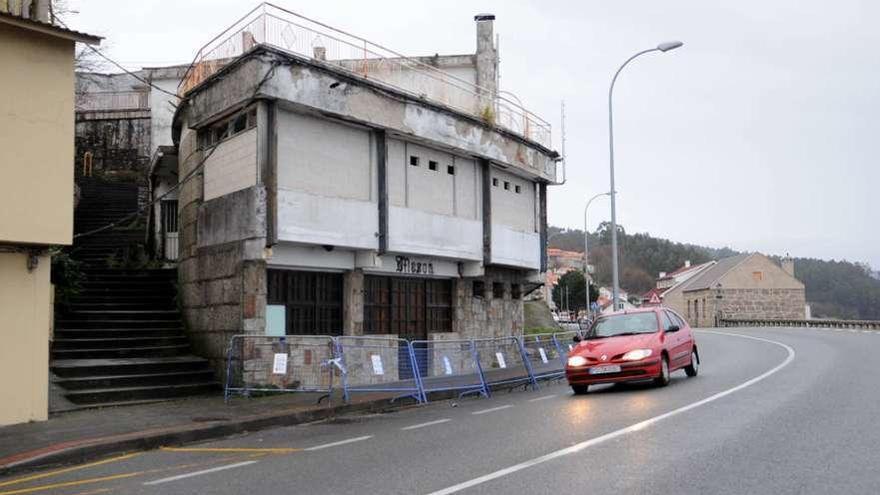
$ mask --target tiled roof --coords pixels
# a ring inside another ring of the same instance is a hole
[[[719,260],[715,265],[709,268],[685,282],[682,291],[688,291],[705,289],[713,287],[719,279],[746,259],[752,255],[746,253]]]
[[[54,24],[35,20],[5,12],[0,11],[0,22],[13,24],[65,38],[89,44],[98,44],[103,38],[98,36],[58,26]]]

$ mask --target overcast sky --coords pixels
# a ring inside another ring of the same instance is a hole
[[[565,100],[567,117],[568,184],[551,189],[549,214],[551,225],[582,228],[585,199],[608,188],[607,90],[614,71],[629,55],[665,40],[680,39],[686,46],[673,52],[643,56],[624,70],[615,92],[615,134],[619,222],[630,232],[645,232],[672,240],[776,254],[865,261],[880,269],[880,171],[878,167],[880,99],[880,2],[849,0],[627,1],[395,1],[275,0],[279,5],[411,55],[473,53],[475,42],[474,13],[493,12],[501,39],[501,88],[515,92],[529,108],[553,124],[555,146],[560,149],[560,102]],[[189,62],[198,48],[257,3],[227,0],[142,0],[134,3],[115,0],[68,0],[80,13],[70,20],[70,27],[105,36],[107,54],[131,67]],[[599,199],[590,210],[590,230],[609,217],[608,200]]]

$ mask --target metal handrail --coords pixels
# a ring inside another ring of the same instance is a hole
[[[268,2],[262,2],[200,48],[181,81],[178,92],[183,95],[219,70],[227,63],[257,44],[267,44],[316,60],[313,53],[305,53],[291,44],[302,43],[293,29],[301,30],[304,39],[309,38],[312,49],[328,40],[336,44],[337,51],[347,50],[353,56],[319,60],[357,75],[377,81],[419,98],[428,98],[471,115],[486,118],[484,105],[480,101],[491,100],[492,123],[546,146],[551,147],[551,127],[548,122],[526,109],[521,104],[488,89],[373,42],[296,13]],[[392,77],[384,77],[382,73],[369,72],[371,65],[386,66],[391,76],[396,68],[415,72],[446,88],[452,89],[453,94],[430,95],[400,86]]]

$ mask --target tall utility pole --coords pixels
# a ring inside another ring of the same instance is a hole
[[[614,75],[609,90],[608,100],[609,132],[609,158],[610,180],[611,207],[612,263],[612,306],[615,311],[619,309],[619,276],[617,230],[616,214],[614,160],[613,123],[613,113],[612,109],[613,93],[614,86],[617,79],[624,67],[636,58],[642,55],[656,51],[665,52],[681,47],[683,43],[679,41],[672,41],[659,44],[656,48],[649,49],[641,51],[633,55],[624,62],[618,69]]]

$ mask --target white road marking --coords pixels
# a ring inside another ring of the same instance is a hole
[[[441,419],[413,425],[401,428],[401,430],[412,430],[444,423],[451,421],[452,420],[448,418],[443,418],[445,419]]]
[[[481,410],[475,411],[470,414],[474,415],[479,415],[497,411],[502,410],[513,407],[512,405],[502,405],[504,406],[500,406]]]
[[[234,468],[254,464],[259,461],[246,461],[198,471],[169,477],[143,483],[143,485],[156,485],[168,482],[176,481],[182,479],[203,475]]]
[[[428,495],[445,495],[455,493],[484,483],[567,455],[576,453],[588,448],[631,433],[645,429],[663,420],[691,410],[720,399],[757,383],[776,373],[792,362],[796,355],[794,349],[784,343],[764,338],[732,333],[700,330],[701,332],[738,337],[766,342],[783,347],[788,354],[784,361],[766,372],[729,389],[717,393],[701,400],[689,404],[629,426],[544,455],[443,489],[433,492]]]
[[[550,399],[558,396],[554,394],[555,395],[548,395],[531,399],[528,400],[528,402],[535,402]]]
[[[847,330],[851,333],[856,333],[859,331],[854,329],[852,329]]]
[[[839,328],[834,328],[833,331],[838,332],[843,332],[843,329]]]
[[[367,436],[364,436],[352,438],[340,441],[319,445],[302,449],[305,451],[314,451],[337,446],[356,442],[366,440],[372,438],[372,434]]]

